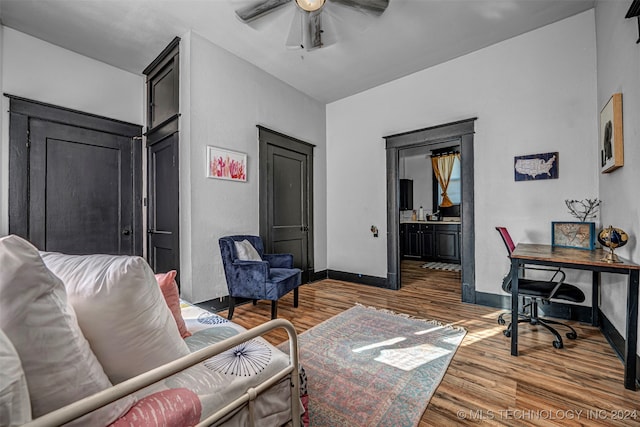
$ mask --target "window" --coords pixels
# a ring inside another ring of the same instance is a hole
[[[456,158],[454,161],[454,165],[453,167],[449,184],[447,191],[449,198],[454,205],[461,203],[461,172],[460,159]],[[437,183],[438,195],[438,208],[442,201],[442,189],[439,183]]]

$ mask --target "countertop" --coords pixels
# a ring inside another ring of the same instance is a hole
[[[449,224],[453,225],[457,224],[461,224],[461,220],[449,220],[435,221],[425,220],[421,221],[417,220],[414,221],[410,220],[404,220],[400,222],[401,224],[405,223],[422,224]]]

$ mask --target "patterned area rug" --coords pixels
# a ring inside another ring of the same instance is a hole
[[[431,269],[443,270],[452,271],[461,271],[461,264],[446,263],[440,262],[429,262],[427,263],[426,263],[421,266],[422,268]]]
[[[308,380],[310,427],[347,426],[387,426],[392,427],[417,426],[434,392],[441,381],[456,350],[466,333],[464,329],[445,325],[383,310],[357,305],[299,335],[300,360],[306,371]],[[283,342],[279,347],[285,351],[289,345]]]

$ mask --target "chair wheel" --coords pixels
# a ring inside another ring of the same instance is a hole
[[[559,349],[563,348],[563,343],[560,341],[553,341],[553,343],[552,343],[554,348]]]
[[[566,332],[566,337],[569,339],[575,340],[577,338],[577,334],[574,332],[568,332],[567,334]]]
[[[509,330],[504,330],[503,333],[506,337],[510,337],[511,335],[511,331]]]
[[[503,325],[507,322],[502,318],[498,318],[498,324]]]

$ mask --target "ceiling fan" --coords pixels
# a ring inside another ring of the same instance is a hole
[[[296,10],[286,42],[286,46],[290,48],[302,48],[308,51],[328,45],[323,38],[324,29],[322,17],[328,2],[354,9],[365,14],[379,16],[385,11],[389,4],[389,0],[259,0],[236,10],[236,14],[242,22],[248,23],[262,17],[283,6],[293,2],[296,6]]]

